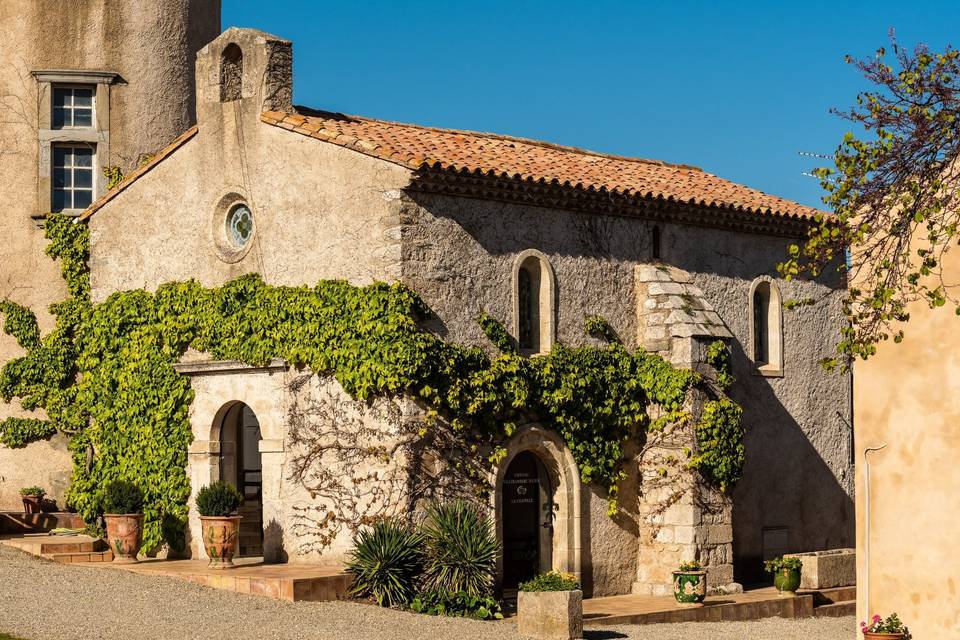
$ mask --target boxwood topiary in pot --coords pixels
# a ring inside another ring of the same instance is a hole
[[[219,481],[203,487],[198,491],[195,502],[201,521],[204,547],[209,558],[209,569],[228,569],[234,566],[233,560],[237,547],[240,516],[235,513],[243,501],[243,497],[233,485],[223,481]]]
[[[114,562],[120,564],[136,562],[138,553],[142,542],[143,518],[143,506],[144,498],[141,489],[132,481],[116,480],[106,485],[103,501],[104,516],[110,548],[114,556]]]
[[[576,579],[572,574],[551,571],[539,575],[532,579],[519,585],[517,617],[518,633],[523,636],[545,640],[569,640],[582,638],[582,592]]]

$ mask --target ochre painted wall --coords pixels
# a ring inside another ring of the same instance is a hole
[[[902,344],[882,343],[875,357],[855,364],[855,422],[857,461],[857,515],[858,619],[897,612],[918,639],[960,638],[960,544],[957,539],[960,504],[960,410],[957,399],[960,388],[960,320],[949,306],[932,311],[922,303],[913,305]],[[867,539],[865,448],[885,445],[884,449],[867,454],[870,470],[870,535]],[[960,253],[955,250],[945,255],[944,268],[954,282],[960,271]]]

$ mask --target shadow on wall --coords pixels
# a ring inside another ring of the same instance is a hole
[[[731,396],[744,407],[743,420],[746,430],[746,461],[743,478],[733,491],[733,544],[735,580],[745,584],[771,581],[763,569],[763,556],[849,547],[855,544],[855,513],[853,500],[798,423],[777,397],[769,379],[752,374],[753,366],[739,343],[735,343],[733,358],[738,381],[733,388]],[[847,434],[840,417],[833,414],[834,425],[808,425],[836,435],[823,439],[824,444],[833,448],[838,456],[849,456]]]
[[[267,563],[285,563],[289,561],[289,556],[284,546],[284,530],[281,524],[275,519],[271,519],[264,529],[264,561]]]

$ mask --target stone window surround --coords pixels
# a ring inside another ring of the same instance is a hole
[[[769,299],[767,319],[768,351],[768,363],[755,366],[754,374],[766,377],[783,377],[784,373],[783,338],[783,307],[782,298],[779,287],[774,279],[765,275],[757,277],[751,284],[748,295],[749,343],[748,357],[754,363],[757,346],[756,342],[754,297],[757,288],[764,284],[769,287]]]
[[[555,274],[547,256],[538,250],[532,249],[527,249],[518,254],[514,261],[512,272],[512,335],[519,343],[520,331],[520,312],[519,273],[522,266],[531,258],[536,258],[540,266],[539,293],[539,349],[533,350],[522,349],[521,353],[525,355],[537,355],[547,353],[551,350],[556,338],[556,304],[555,300],[556,282]]]
[[[94,200],[106,191],[107,179],[103,173],[110,157],[110,139],[109,132],[111,87],[120,76],[114,72],[75,70],[36,70],[31,72],[38,84],[38,132],[39,154],[37,187],[38,191],[38,210],[32,217],[40,222],[50,211],[52,202],[52,147],[59,143],[80,144],[87,143],[95,146],[94,163]],[[54,85],[89,86],[95,89],[94,104],[94,122],[91,128],[52,129],[52,89]],[[79,215],[81,210],[63,210],[64,215]]]

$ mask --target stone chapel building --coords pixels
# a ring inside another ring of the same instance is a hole
[[[556,344],[591,344],[583,329],[583,317],[600,312],[628,347],[658,352],[677,365],[699,368],[709,341],[727,339],[734,353],[734,399],[744,407],[747,455],[744,477],[730,499],[709,497],[720,508],[704,512],[694,495],[699,487],[651,522],[642,515],[654,496],[644,489],[644,460],[635,458],[619,500],[628,505],[616,518],[607,517],[603,491],[581,483],[573,458],[556,434],[527,424],[507,444],[508,454],[494,477],[492,505],[504,549],[503,580],[516,582],[511,557],[534,557],[534,566],[577,572],[588,593],[667,592],[670,570],[683,559],[700,555],[710,566],[710,583],[750,582],[762,577],[761,559],[788,552],[849,546],[853,539],[852,476],[849,378],[823,372],[817,362],[833,349],[841,322],[842,281],[833,277],[786,282],[774,270],[790,243],[804,235],[813,210],[682,165],[614,156],[502,135],[438,129],[296,107],[292,103],[292,43],[258,31],[231,28],[198,53],[196,75],[197,122],[80,216],[91,229],[91,279],[95,303],[112,293],[193,278],[210,287],[254,271],[271,284],[302,285],[325,279],[402,282],[418,293],[437,316],[430,328],[450,340],[494,350],[474,320],[481,309],[502,320],[523,352],[535,356]],[[194,352],[177,367],[196,391],[189,473],[194,489],[221,477],[254,487],[257,524],[265,558],[295,562],[340,563],[350,545],[344,531],[320,554],[307,550],[295,534],[297,517],[317,499],[291,480],[290,409],[302,393],[344,394],[337,383],[326,379],[307,391],[291,391],[296,373],[279,360],[262,367],[214,361]],[[518,478],[535,478],[541,498],[527,515],[510,500]],[[789,313],[781,308],[787,298],[814,298],[817,304]],[[552,521],[540,522],[543,508],[554,510]]]
[[[833,350],[841,320],[842,282],[836,278],[783,282],[774,270],[790,243],[803,236],[813,210],[716,177],[694,167],[621,157],[495,134],[436,129],[293,107],[292,43],[258,31],[231,29],[219,36],[218,0],[91,0],[70,4],[47,0],[13,0],[0,7],[3,107],[15,115],[0,126],[7,152],[0,155],[0,188],[8,205],[0,218],[8,242],[0,250],[0,295],[40,311],[65,295],[36,221],[51,209],[78,216],[91,229],[91,285],[95,303],[116,292],[193,278],[210,287],[254,271],[270,284],[311,285],[322,279],[402,282],[418,293],[436,315],[429,328],[449,340],[495,350],[474,320],[481,309],[502,321],[524,353],[534,356],[557,344],[597,344],[582,328],[585,315],[602,314],[627,346],[657,352],[678,366],[701,367],[706,345],[719,337],[731,345],[737,382],[731,393],[744,409],[747,456],[743,479],[728,499],[693,484],[667,512],[645,518],[658,495],[647,482],[648,463],[635,451],[620,496],[621,514],[610,519],[602,490],[582,484],[573,457],[555,434],[532,423],[517,430],[492,481],[494,515],[505,552],[500,575],[508,584],[541,567],[577,572],[588,594],[668,591],[669,572],[679,560],[700,556],[709,566],[711,584],[762,580],[761,559],[788,552],[851,546],[854,536],[849,378],[823,372],[817,362]],[[345,392],[331,379],[298,388],[298,374],[280,360],[255,368],[191,353],[177,366],[195,390],[188,472],[194,489],[221,478],[238,483],[249,496],[241,552],[277,561],[340,563],[351,542],[343,530],[319,554],[298,527],[306,510],[326,507],[292,478],[291,409],[311,398],[341,400]],[[15,451],[0,446],[0,504],[13,507],[18,487],[42,483],[58,498],[68,480],[69,458],[59,437]],[[118,165],[128,177],[108,193],[100,169]],[[524,484],[538,486],[536,502],[514,501],[511,491]],[[815,298],[818,304],[787,313],[780,304],[788,298]],[[0,334],[0,361],[18,354],[13,340]],[[193,554],[202,554],[198,522],[192,521]],[[43,35],[53,29],[61,36],[56,43]]]

